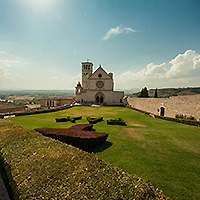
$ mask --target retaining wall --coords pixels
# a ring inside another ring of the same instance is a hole
[[[178,114],[182,114],[188,116],[192,116],[196,118],[198,120],[200,120],[200,95],[188,95],[184,96],[173,96],[169,98],[136,98],[138,97],[128,98],[127,100],[129,104],[130,105],[141,110],[142,110],[156,114],[161,115],[161,107],[165,108],[164,109],[164,116],[171,117],[175,117],[177,113]]]

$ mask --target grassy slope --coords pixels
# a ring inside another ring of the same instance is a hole
[[[107,141],[113,144],[111,146],[103,151],[94,150],[98,156],[107,162],[119,167],[125,171],[142,177],[151,181],[155,187],[158,187],[163,190],[165,194],[173,199],[199,199],[200,195],[199,191],[200,185],[199,181],[200,167],[200,147],[199,143],[200,139],[200,128],[157,119],[126,108],[110,107],[77,107],[59,112],[11,118],[11,120],[18,124],[30,129],[41,127],[50,127],[67,128],[73,125],[71,122],[55,123],[55,117],[63,117],[64,115],[85,116],[82,120],[78,120],[77,123],[87,123],[86,116],[102,116],[107,119],[117,117],[121,117],[128,123],[127,127],[107,125],[105,121],[96,124],[94,127],[97,131],[110,133]]]

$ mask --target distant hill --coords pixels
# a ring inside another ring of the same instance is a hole
[[[139,88],[132,88],[130,89],[123,89],[125,90],[115,89],[118,91],[124,91],[124,94],[127,96],[137,92],[141,89]]]
[[[166,97],[166,98],[170,96],[174,96],[187,95],[195,95],[200,94],[200,87],[188,87],[186,88],[167,88],[159,89],[158,87],[157,94],[158,92],[158,97]],[[149,95],[150,97],[154,97],[155,91],[155,89],[149,89]],[[137,96],[135,97],[139,96],[141,90],[136,93],[129,94],[128,96],[132,97]]]

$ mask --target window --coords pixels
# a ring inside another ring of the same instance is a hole
[[[99,74],[98,77],[101,78],[102,76],[102,74]]]
[[[89,74],[85,72],[84,75],[85,75]]]

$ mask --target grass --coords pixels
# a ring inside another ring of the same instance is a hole
[[[70,109],[51,113],[17,117],[9,120],[26,128],[31,129],[42,127],[63,128],[68,128],[74,124],[70,122],[56,123],[54,118],[68,116],[83,116],[83,120],[77,120],[75,124],[88,123],[86,118],[89,116],[93,116],[98,117],[103,116],[105,121],[99,122],[93,126],[96,131],[109,133],[109,136],[107,140],[110,143],[109,148],[103,147],[93,150],[98,157],[111,164],[122,169],[128,173],[135,174],[151,182],[154,186],[164,191],[164,194],[174,199],[200,199],[200,194],[199,190],[200,186],[199,176],[200,172],[200,128],[154,118],[124,107],[75,107]],[[105,120],[118,117],[120,117],[127,123],[127,127],[119,126],[107,125]]]

